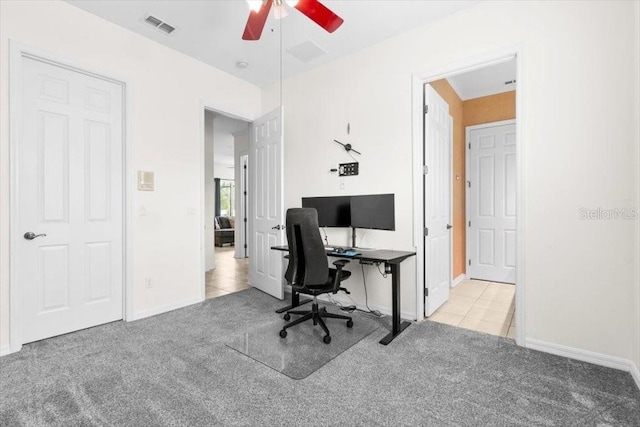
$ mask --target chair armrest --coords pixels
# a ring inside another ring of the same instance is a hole
[[[333,265],[337,267],[337,272],[335,275],[332,289],[332,293],[337,293],[340,289],[341,278],[343,267],[351,261],[344,259],[339,259],[335,261],[334,260]]]
[[[349,260],[341,259],[340,259],[333,262],[333,265],[341,269],[343,267],[348,263],[350,262]]]

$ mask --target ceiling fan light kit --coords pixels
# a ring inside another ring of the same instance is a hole
[[[286,16],[286,12],[283,7],[285,3],[291,7],[296,9],[327,31],[327,32],[332,33],[340,27],[344,21],[337,15],[317,0],[247,0],[250,10],[249,17],[242,38],[244,40],[259,40],[260,38],[270,11],[275,2],[276,20]]]

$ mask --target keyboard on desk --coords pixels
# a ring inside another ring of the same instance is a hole
[[[362,254],[352,248],[348,248],[336,247],[330,248],[332,247],[327,247],[326,250],[330,252],[330,254],[334,255],[338,255],[348,257],[356,256]]]

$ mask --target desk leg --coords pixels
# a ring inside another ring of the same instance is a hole
[[[294,308],[312,301],[311,299],[307,299],[302,301],[302,303],[300,300],[299,293],[295,292],[292,288],[291,297],[291,305],[276,310],[276,313],[282,313],[290,310]]]
[[[405,321],[401,321],[400,313],[401,309],[400,296],[400,268],[399,264],[391,264],[392,286],[392,331],[381,340],[379,342],[380,344],[387,345],[406,328],[410,325],[410,322]]]

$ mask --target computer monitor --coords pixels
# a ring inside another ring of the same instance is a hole
[[[394,194],[379,194],[377,195],[371,195],[351,196],[350,206],[351,220],[351,227],[355,228],[387,230],[395,230],[395,221]]]
[[[350,207],[350,196],[336,196],[334,197],[314,197],[302,198],[302,207],[309,208],[316,208],[318,215],[319,227],[349,227],[351,222]]]

